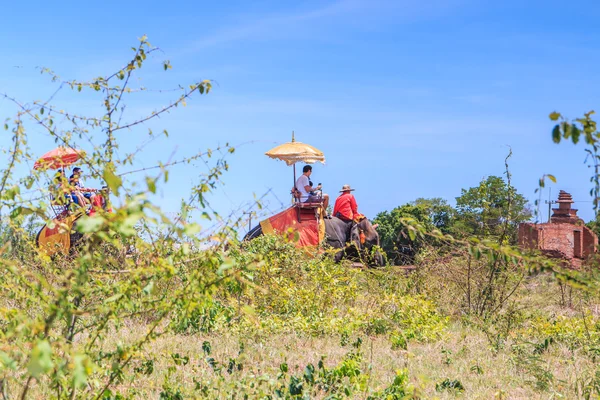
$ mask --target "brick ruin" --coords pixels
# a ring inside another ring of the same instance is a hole
[[[558,208],[554,208],[549,222],[540,224],[530,223],[523,223],[519,225],[518,239],[519,245],[523,248],[540,250],[544,254],[551,257],[563,259],[567,263],[574,268],[580,267],[584,259],[596,252],[598,245],[598,238],[595,233],[585,226],[584,221],[576,215],[578,210],[571,208],[573,201],[570,194],[561,190],[558,197]]]

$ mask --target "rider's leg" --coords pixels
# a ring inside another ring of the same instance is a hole
[[[327,208],[329,204],[329,195],[327,194],[323,194],[323,204],[324,210],[327,210]]]

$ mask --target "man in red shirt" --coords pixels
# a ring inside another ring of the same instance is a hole
[[[333,211],[333,216],[335,216],[346,222],[352,221],[358,213],[357,208],[357,204],[355,199],[351,192],[355,190],[350,187],[351,186],[346,184],[342,187],[341,194],[336,200],[335,205]]]

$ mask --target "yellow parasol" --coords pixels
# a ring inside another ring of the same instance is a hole
[[[323,152],[308,144],[295,141],[294,132],[292,132],[292,141],[278,146],[265,153],[268,157],[284,161],[288,165],[294,165],[294,186],[296,181],[296,176],[295,163],[302,162],[309,164],[317,162],[325,163],[325,157]]]

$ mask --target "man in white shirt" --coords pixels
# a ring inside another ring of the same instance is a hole
[[[306,164],[303,169],[303,174],[297,179],[296,184],[296,189],[301,193],[300,201],[309,203],[312,202],[319,202],[323,201],[323,206],[326,211],[329,201],[329,195],[320,193],[321,184],[315,187],[311,186],[309,178],[312,172],[312,166]],[[311,192],[316,192],[319,194],[311,194]]]

